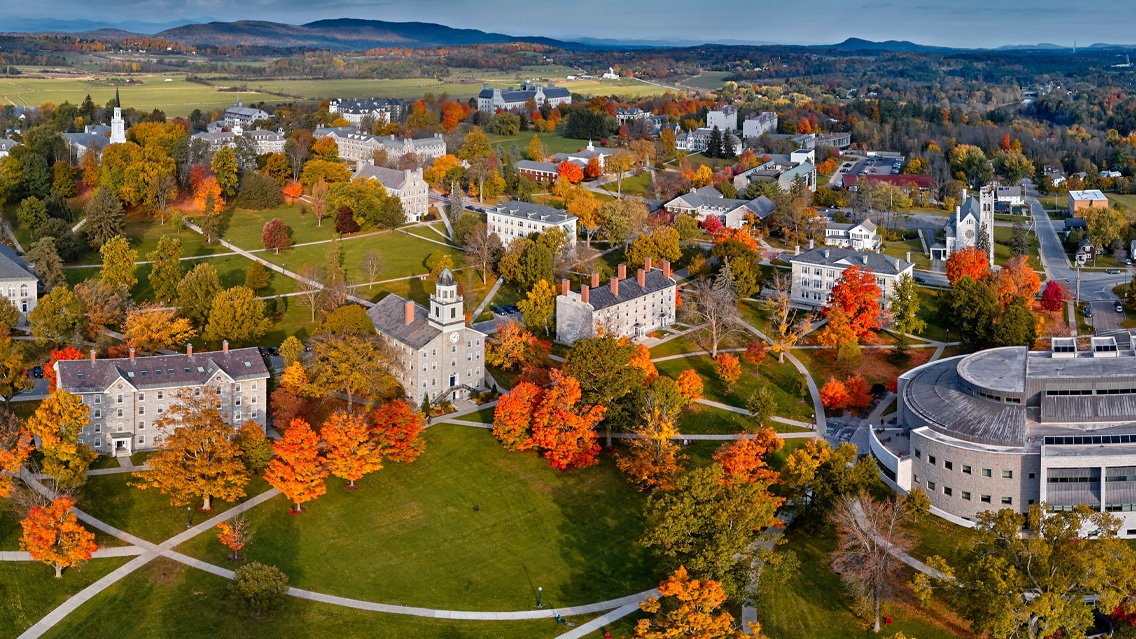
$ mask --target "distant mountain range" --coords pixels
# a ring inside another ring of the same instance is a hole
[[[187,45],[232,45],[355,50],[382,47],[425,47],[528,42],[568,49],[723,46],[801,46],[760,41],[731,40],[712,43],[670,39],[606,39],[579,37],[561,40],[545,37],[509,35],[421,22],[393,22],[347,18],[322,20],[300,25],[255,20],[194,22],[183,20],[166,23],[135,21],[112,23],[84,20],[9,18],[0,18],[0,31],[40,33],[68,33],[111,39],[128,39],[133,36],[148,35]],[[856,38],[850,38],[840,43],[828,45],[812,45],[805,48],[849,51],[942,52],[963,51],[968,49],[931,46],[896,40],[877,42]],[[1042,43],[1034,45],[1007,45],[993,50],[1014,52],[1072,50],[1069,46]],[[1134,45],[1096,44],[1077,48],[1083,50],[1134,49]]]

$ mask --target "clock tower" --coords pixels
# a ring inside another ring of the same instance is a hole
[[[436,284],[436,289],[430,300],[429,324],[435,328],[443,331],[456,329],[464,326],[465,322],[463,303],[464,298],[457,293],[457,284],[451,271],[447,268],[441,274]]]

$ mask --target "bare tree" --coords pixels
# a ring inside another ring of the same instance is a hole
[[[737,295],[733,282],[732,274],[727,260],[714,280],[701,280],[691,285],[689,299],[683,306],[686,323],[702,325],[701,336],[713,358],[717,357],[719,346],[732,335],[738,332],[743,323],[737,308]]]
[[[301,304],[311,309],[311,320],[314,324],[317,309],[322,308],[323,289],[322,280],[324,276],[323,269],[318,266],[309,264],[301,267],[298,273],[300,277],[297,281],[297,291]]]
[[[377,250],[373,249],[367,252],[361,260],[360,265],[361,269],[366,275],[368,279],[368,285],[369,291],[373,286],[373,284],[384,268],[382,257]]]
[[[881,601],[892,594],[898,583],[896,567],[901,560],[896,556],[907,552],[913,547],[913,540],[904,527],[908,517],[905,501],[902,497],[892,500],[876,501],[865,492],[855,496],[845,494],[837,503],[833,518],[838,534],[838,546],[832,557],[832,567],[850,587],[861,611],[873,615],[875,632],[880,632]]]
[[[483,284],[487,282],[487,275],[493,262],[493,258],[501,247],[501,243],[496,233],[489,233],[486,223],[479,223],[466,236],[465,252],[482,274]]]
[[[490,164],[488,158],[481,157],[473,159],[470,166],[466,174],[478,184],[478,199],[479,203],[483,201],[484,182],[490,177],[495,169]]]
[[[772,350],[778,354],[778,361],[783,364],[785,354],[812,329],[811,321],[806,317],[797,319],[798,312],[790,306],[792,282],[790,274],[778,273],[773,278],[771,288],[772,294],[769,299]]]
[[[293,174],[293,179],[299,179],[300,174],[305,163],[310,153],[311,138],[305,135],[301,135],[289,140],[285,143],[284,151],[290,163]]]
[[[153,201],[155,212],[161,224],[165,224],[170,214],[168,206],[169,200],[176,196],[177,192],[177,181],[172,175],[161,175],[155,181],[153,185]]]

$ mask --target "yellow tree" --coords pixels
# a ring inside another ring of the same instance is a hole
[[[357,414],[338,411],[328,418],[320,432],[326,447],[327,470],[332,474],[348,481],[348,487],[354,489],[358,480],[368,473],[382,469],[382,450],[377,440],[372,438],[365,414]]]
[[[39,439],[39,450],[44,455],[42,471],[51,477],[57,487],[73,487],[81,485],[86,481],[85,471],[98,455],[77,439],[79,435],[88,422],[88,408],[83,405],[80,397],[58,388],[44,400],[28,420],[28,430]]]
[[[0,498],[11,496],[13,484],[13,477],[19,473],[20,469],[35,446],[31,434],[23,426],[20,419],[10,412],[4,411],[0,416]]]
[[[600,203],[588,189],[572,189],[572,197],[567,201],[566,206],[568,213],[577,217],[580,226],[585,230],[586,243],[590,248],[590,242],[599,228],[601,222],[599,214]]]
[[[128,311],[126,318],[124,336],[128,345],[143,352],[154,353],[160,350],[178,350],[196,336],[191,320],[177,316],[177,309],[165,308],[152,304]]]
[[[122,286],[129,290],[138,282],[135,273],[135,261],[137,257],[137,252],[130,249],[128,240],[123,236],[119,235],[106,242],[100,249],[103,261],[101,280],[106,283],[116,287]]]
[[[691,579],[685,568],[681,566],[659,585],[660,598],[650,597],[640,604],[640,608],[654,617],[639,620],[633,636],[639,639],[679,639],[685,637],[701,639],[740,639],[746,636],[740,628],[734,628],[732,615],[727,612],[718,610],[728,598],[719,581]],[[752,637],[760,639],[760,626],[754,622],[751,626]]]
[[[532,330],[543,329],[547,336],[549,332],[549,327],[555,311],[557,292],[553,285],[546,279],[540,279],[528,293],[525,299],[520,301],[517,305],[522,314],[522,318],[526,328]]]
[[[616,462],[621,471],[642,490],[658,489],[669,490],[674,488],[674,480],[680,469],[681,460],[686,458],[679,453],[679,448],[673,438],[679,435],[676,424],[677,416],[686,402],[676,382],[668,378],[658,378],[647,390],[643,401],[642,423],[633,430],[634,437],[630,441],[627,454],[618,456]]]
[[[203,511],[212,510],[212,498],[233,501],[245,496],[245,488],[251,476],[242,461],[240,448],[234,440],[235,430],[225,422],[219,410],[220,402],[216,392],[208,388],[198,396],[188,390],[178,391],[175,403],[162,418],[155,421],[155,430],[166,434],[159,442],[162,448],[148,460],[149,471],[134,473],[135,486],[143,490],[153,488],[170,497],[171,504],[175,506],[189,505],[200,497]]]

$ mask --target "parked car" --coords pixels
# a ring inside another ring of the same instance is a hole
[[[1123,305],[1121,301],[1116,301],[1114,304],[1115,311],[1118,313],[1124,313],[1124,309]]]
[[[1121,272],[1121,270],[1117,268],[1112,268],[1114,269],[1109,269],[1107,270],[1107,274],[1114,275],[1119,275]]]
[[[1090,304],[1086,304],[1082,310],[1083,316],[1087,318],[1092,317],[1092,308]]]
[[[921,276],[916,275],[913,278],[916,283],[926,283],[926,279]]]
[[[37,379],[41,379],[44,377],[43,370],[42,366],[35,366],[32,370],[32,377]]]

